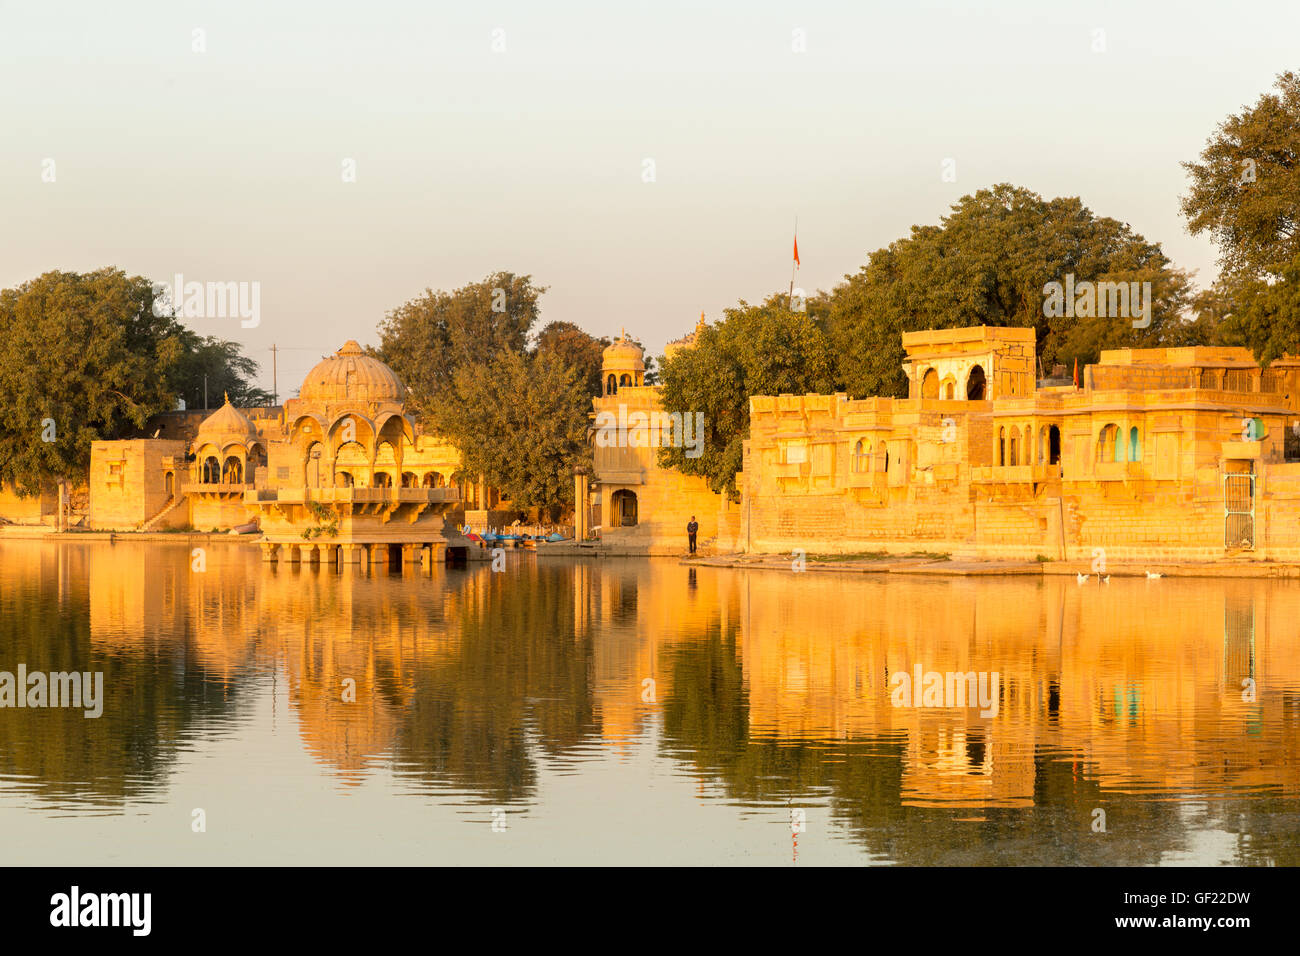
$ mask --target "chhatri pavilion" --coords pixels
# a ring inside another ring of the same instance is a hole
[[[439,437],[425,433],[406,410],[407,389],[387,364],[366,354],[353,340],[310,370],[297,395],[279,408],[241,411],[229,402],[202,420],[191,440],[164,438],[94,442],[90,474],[90,526],[100,528],[159,530],[177,528],[262,530],[261,545],[267,560],[339,562],[415,560],[434,562],[444,559],[448,548],[465,548],[469,543],[457,530],[466,518],[486,520],[499,497],[482,482],[457,481],[460,453]]]

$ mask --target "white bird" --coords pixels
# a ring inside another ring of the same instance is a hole
[[[1159,579],[1163,577],[1162,573],[1147,571],[1145,576],[1149,579]]]
[[[1088,581],[1090,576],[1088,574],[1076,573],[1076,579],[1078,584],[1082,585]]]

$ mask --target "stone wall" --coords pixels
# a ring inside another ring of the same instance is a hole
[[[92,442],[89,478],[90,508],[88,525],[96,530],[133,530],[159,513],[172,497],[166,491],[164,458],[184,459],[185,443],[177,440],[154,439]],[[173,478],[173,493],[180,495],[179,485],[186,480],[182,468],[178,467]]]
[[[1269,404],[1231,405],[1234,396],[1206,390],[1103,393],[1071,390],[1064,396],[1050,394],[999,402],[953,402],[921,399],[853,401],[842,395],[756,397],[751,400],[751,437],[745,449],[741,541],[751,551],[824,553],[941,551],[957,556],[1089,560],[1103,551],[1108,559],[1216,559],[1232,551],[1255,558],[1300,559],[1300,465],[1282,461],[1285,410]],[[1255,474],[1254,550],[1239,552],[1226,539],[1224,476]],[[998,465],[1003,435],[1022,435],[1031,432],[1015,466]],[[1061,460],[1047,461],[1047,444],[1036,440],[1049,421],[1061,431]],[[1242,417],[1259,417],[1266,431],[1257,442],[1240,441]],[[1117,424],[1124,440],[1118,453],[1109,437]],[[1129,430],[1135,428],[1139,441],[1130,451]]]

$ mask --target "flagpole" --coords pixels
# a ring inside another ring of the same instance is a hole
[[[792,272],[788,295],[787,307],[793,310],[793,288],[798,259],[792,258]],[[796,216],[794,228],[794,247],[797,251],[797,216]]]

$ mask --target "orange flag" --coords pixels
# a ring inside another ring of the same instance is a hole
[[[1073,382],[1075,388],[1078,388],[1079,384],[1078,371],[1078,367],[1077,356],[1074,361],[1074,365]]]
[[[793,258],[796,265],[801,265],[799,255],[797,241],[797,233],[794,239],[793,254]]]

